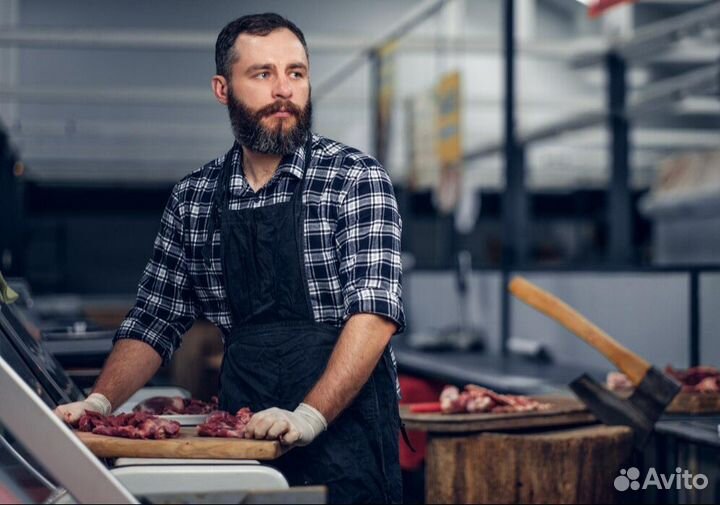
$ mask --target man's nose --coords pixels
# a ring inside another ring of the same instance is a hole
[[[273,92],[274,98],[280,98],[289,99],[292,95],[292,88],[289,80],[287,76],[282,75],[275,81],[275,85],[273,88]]]

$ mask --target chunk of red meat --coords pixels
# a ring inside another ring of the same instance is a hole
[[[716,393],[720,392],[720,370],[713,367],[705,366],[700,366],[687,369],[675,369],[669,365],[665,369],[665,373],[676,380],[681,384],[683,393]],[[624,374],[618,372],[608,373],[607,382],[608,388],[614,391],[632,391],[634,386]]]
[[[712,378],[716,379],[720,378],[720,371],[714,367],[704,366],[693,367],[685,370],[675,369],[669,365],[666,366],[665,373],[676,379],[684,386],[682,391],[694,391],[695,387],[707,379]]]
[[[159,439],[174,438],[180,435],[180,424],[174,421],[169,421],[141,412],[122,414],[115,416],[103,416],[97,413],[86,411],[85,415],[79,420],[79,431],[89,432],[101,435],[138,439]]]
[[[234,438],[243,438],[246,427],[253,415],[252,411],[248,407],[240,409],[235,415],[226,412],[220,411],[212,413],[205,422],[197,427],[198,436]]]
[[[133,411],[138,412],[156,415],[197,415],[208,414],[218,409],[218,397],[213,397],[210,402],[204,402],[200,400],[183,398],[178,396],[174,397],[162,397],[161,396],[148,398],[134,407]]]
[[[695,391],[703,393],[716,393],[720,392],[720,377],[708,377],[699,382],[695,387]]]
[[[446,414],[459,413],[506,413],[532,411],[546,409],[549,405],[541,403],[533,399],[524,396],[508,395],[501,395],[489,389],[474,385],[469,383],[461,393],[456,386],[447,386],[440,395],[441,410]]]

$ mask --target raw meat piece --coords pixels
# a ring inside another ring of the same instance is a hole
[[[550,406],[524,396],[508,395],[501,395],[491,390],[473,384],[465,385],[465,390],[461,392],[454,386],[447,386],[440,395],[441,411],[448,414],[457,413],[508,413],[541,410],[546,409]]]
[[[156,396],[145,400],[136,405],[133,409],[134,412],[140,412],[153,415],[174,414],[179,414],[184,411],[185,407],[184,399],[178,396],[174,397],[166,397]]]
[[[606,383],[609,390],[619,392],[628,392],[634,390],[634,385],[625,374],[618,372],[609,372],[606,379]]]
[[[444,413],[455,413],[466,412],[466,406],[469,399],[468,395],[461,396],[459,389],[454,386],[446,386],[441,393],[440,398],[441,408]]]
[[[665,373],[679,382],[682,386],[682,392],[687,393],[720,393],[720,370],[707,366],[701,366],[690,368],[685,370],[675,369],[668,365],[665,369]],[[612,372],[607,375],[606,383],[608,388],[613,391],[624,392],[633,392],[634,386],[624,374],[617,372]]]
[[[209,403],[194,399],[185,399],[185,407],[184,414],[189,415],[193,415],[210,414],[210,413],[218,410],[219,401],[217,396],[213,396]]]
[[[141,412],[122,414],[115,416],[104,416],[96,412],[86,411],[79,421],[79,431],[90,432],[95,434],[136,439],[165,439],[178,437],[180,433],[180,424],[174,421],[169,421]]]
[[[227,412],[220,411],[212,413],[205,422],[197,427],[198,436],[214,437],[237,438],[243,438],[245,429],[253,414],[249,408],[245,407],[240,409],[234,416]]]
[[[162,397],[161,396],[148,398],[134,407],[133,411],[146,413],[154,415],[197,415],[208,414],[218,409],[218,397],[213,397],[211,402],[207,403],[200,400],[183,398],[178,396],[174,397]]]
[[[664,372],[679,381],[683,386],[682,392],[692,392],[715,393],[720,392],[719,384],[720,380],[720,371],[715,368],[707,366],[700,366],[691,368],[684,370],[675,369],[668,365]]]
[[[716,393],[720,392],[720,377],[707,377],[694,386],[694,390],[701,393]]]

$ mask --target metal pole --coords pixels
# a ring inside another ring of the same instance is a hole
[[[381,69],[382,60],[378,50],[374,50],[369,53],[370,77],[370,103],[372,118],[370,125],[370,138],[373,139],[373,154],[382,165],[384,163],[383,154],[382,123],[380,103]]]
[[[700,362],[700,274],[698,269],[690,269],[690,281],[689,290],[690,298],[689,309],[690,315],[689,320],[690,324],[689,345],[689,353],[690,367],[699,366]]]
[[[518,143],[517,138],[515,115],[515,31],[514,27],[515,9],[514,0],[505,0],[503,4],[503,19],[504,23],[503,42],[505,67],[504,72],[504,146],[505,168],[505,192],[503,200],[503,238],[501,299],[502,303],[501,313],[502,331],[501,350],[504,355],[507,351],[507,342],[511,334],[511,325],[510,300],[507,288],[511,270],[516,266],[525,262],[527,258],[527,202],[525,183],[524,150]]]
[[[512,299],[509,291],[507,287],[510,281],[510,272],[507,268],[503,267],[501,271],[501,338],[500,347],[501,355],[506,356],[508,353],[508,342],[511,337],[511,324],[512,314],[511,309]]]
[[[626,114],[626,98],[627,94],[626,73],[626,64],[623,58],[617,53],[611,52],[606,56],[606,64],[608,75],[608,92],[609,126],[611,137],[611,150],[612,156],[611,177],[609,186],[607,215],[609,242],[608,258],[611,263],[618,264],[628,264],[632,258],[632,218],[630,181],[630,156],[629,123]]]
[[[505,59],[504,86],[505,99],[504,104],[504,148],[505,170],[505,191],[503,205],[503,223],[504,227],[503,258],[512,266],[527,260],[527,193],[525,185],[525,158],[524,147],[519,143],[516,128],[515,69],[514,10],[514,0],[505,0],[505,7],[504,18],[505,23],[504,40]]]
[[[511,187],[512,185],[511,199],[512,219],[514,222],[510,223],[513,236],[513,242],[515,250],[515,264],[522,264],[528,262],[529,224],[530,217],[528,208],[529,198],[526,183],[526,148],[525,144],[519,143],[516,138],[514,142],[514,148],[512,151],[512,168],[511,172],[512,176]]]

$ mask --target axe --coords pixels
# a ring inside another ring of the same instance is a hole
[[[637,448],[642,448],[653,430],[656,422],[681,388],[680,384],[622,345],[561,300],[521,277],[516,277],[510,282],[509,289],[514,296],[553,319],[596,349],[608,359],[621,371],[626,374],[636,387],[632,395],[627,399],[622,398],[609,391],[586,374],[582,375],[571,383],[570,387],[600,421],[608,425],[623,425],[631,427],[634,432],[634,443]]]

